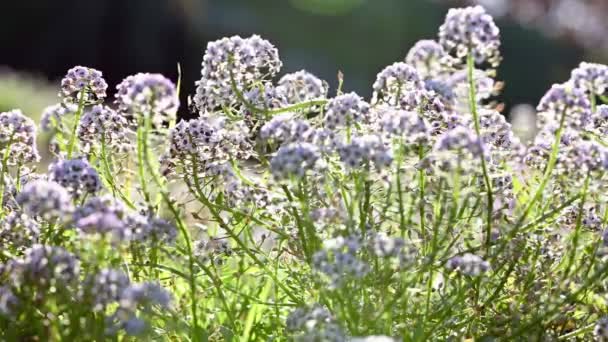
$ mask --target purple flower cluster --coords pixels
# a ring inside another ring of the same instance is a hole
[[[58,160],[49,166],[49,180],[53,181],[59,184],[69,191],[73,198],[89,195],[94,195],[102,189],[102,182],[96,170],[89,163],[85,158],[76,158],[69,160]]]
[[[157,127],[161,126],[165,122],[175,121],[177,110],[179,106],[179,101],[176,88],[172,81],[159,74],[139,73],[126,78],[117,86],[117,90],[115,103],[119,112],[132,117],[137,120],[146,116],[150,119],[151,123]]]
[[[40,217],[46,220],[63,220],[69,217],[74,209],[72,202],[72,198],[68,190],[56,182],[41,179],[31,181],[25,184],[22,190],[17,196],[16,200],[23,209],[25,213],[33,217]]]
[[[89,152],[96,148],[100,148],[103,143],[109,151],[120,152],[131,151],[133,143],[131,125],[126,117],[120,114],[108,107],[101,105],[95,105],[86,111],[81,118],[78,127],[77,132],[78,138],[82,144],[82,151]]]
[[[264,81],[268,77],[276,75],[282,67],[282,63],[279,58],[277,49],[269,42],[256,35],[246,38],[242,38],[238,36],[223,39],[209,43],[205,52],[202,63],[201,78],[197,83],[197,91],[194,102],[201,113],[214,110],[223,107],[235,107],[239,101],[236,92],[244,93],[252,88],[256,83]]]
[[[81,66],[77,66],[69,70],[61,82],[62,91],[60,95],[63,97],[66,103],[76,103],[80,104],[81,101],[87,104],[101,102],[106,96],[106,92],[108,85],[102,76],[101,72],[92,68]]]
[[[472,55],[476,64],[488,63],[495,67],[499,64],[501,59],[499,50],[500,44],[500,33],[491,16],[480,6],[454,9],[449,10],[444,23],[439,30],[439,42],[447,52],[462,60],[468,55]]]
[[[32,119],[27,117],[19,110],[12,110],[12,111],[0,113],[0,147],[4,150],[8,149],[8,154],[7,165],[20,165],[24,163],[38,162],[40,158],[37,150],[36,143],[36,126]]]

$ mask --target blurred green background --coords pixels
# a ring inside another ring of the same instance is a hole
[[[56,102],[57,84],[67,69],[75,65],[85,65],[102,70],[111,88],[127,75],[139,72],[160,72],[175,80],[177,76],[177,62],[181,64],[183,72],[182,102],[194,91],[194,82],[199,78],[201,61],[207,42],[226,36],[238,34],[245,36],[256,33],[273,42],[279,49],[284,65],[283,72],[292,72],[304,68],[325,79],[335,87],[338,69],[345,74],[345,88],[369,97],[376,74],[386,65],[403,59],[409,48],[419,39],[435,38],[448,8],[463,4],[455,1],[404,0],[91,0],[7,0],[0,3],[0,28],[2,33],[0,63],[0,111],[18,107],[35,117],[44,105]],[[521,103],[535,104],[552,83],[565,81],[573,67],[589,56],[596,62],[608,62],[603,51],[590,53],[571,41],[548,38],[534,29],[525,28],[513,21],[500,19],[498,24],[502,32],[504,61],[497,76],[507,84],[501,99],[509,107]],[[186,107],[182,105],[181,116],[191,116]]]

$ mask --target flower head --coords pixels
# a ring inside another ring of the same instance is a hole
[[[64,117],[76,113],[78,109],[78,105],[71,103],[61,103],[46,107],[43,112],[41,118],[41,127],[44,132],[48,132],[54,130],[52,129],[57,129],[61,131],[64,129],[62,119]]]
[[[373,85],[374,93],[372,103],[383,102],[393,106],[408,110],[412,110],[420,104],[420,91],[424,89],[424,84],[421,80],[416,69],[410,65],[402,62],[398,62],[384,68],[378,75]]]
[[[603,95],[608,89],[608,65],[582,62],[577,68],[572,71],[570,81],[578,88],[582,89],[587,92],[594,95]]]
[[[447,60],[448,56],[442,46],[434,40],[420,40],[409,50],[405,60],[405,62],[415,68],[420,76],[425,79],[436,77],[445,71],[445,66],[444,64]]]
[[[172,81],[160,74],[138,73],[124,79],[117,87],[116,99],[115,101],[119,112],[133,116],[136,120],[148,114],[152,123],[157,127],[166,122],[175,121],[179,104],[179,100],[175,86]]]
[[[325,120],[325,126],[330,129],[345,127],[357,123],[369,123],[370,105],[355,93],[351,92],[337,96],[329,101],[326,107]]]
[[[103,144],[109,149],[115,151],[125,151],[130,150],[133,143],[131,137],[132,133],[131,126],[126,118],[110,108],[102,105],[97,105],[92,107],[84,113],[80,120],[77,131],[77,135],[79,139],[83,144],[82,150],[86,152],[90,151],[94,147],[99,147]]]
[[[465,275],[472,276],[477,276],[488,271],[490,268],[490,264],[479,256],[472,254],[468,253],[461,256],[456,256],[448,260],[446,267],[449,270],[454,270],[459,272]]]
[[[581,129],[585,128],[591,123],[592,117],[590,100],[583,90],[575,87],[569,82],[564,84],[554,84],[548,92],[543,97],[540,101],[537,107],[538,112],[538,117],[541,127],[551,123],[559,123],[563,114],[565,116],[565,125],[577,129]]]
[[[58,160],[49,166],[49,180],[56,182],[68,190],[72,196],[76,198],[85,195],[93,195],[102,189],[102,184],[101,180],[96,170],[89,163],[85,158],[76,158],[69,160]]]
[[[27,117],[19,110],[12,110],[12,111],[0,113],[0,147],[3,150],[8,149],[7,165],[16,165],[24,163],[35,162],[39,161],[40,157],[37,150],[36,143],[36,126],[32,119]]]
[[[268,41],[256,35],[246,38],[242,38],[238,36],[223,39],[209,43],[205,52],[202,63],[201,78],[197,83],[197,92],[193,102],[201,112],[210,111],[223,107],[233,107],[239,103],[235,90],[242,94],[251,89],[254,84],[277,74],[282,65],[278,55],[278,50]]]
[[[500,31],[489,14],[480,5],[475,7],[459,8],[450,9],[447,15],[444,23],[439,30],[439,42],[447,52],[462,60],[470,53],[473,57],[476,64],[482,64],[486,62],[490,64],[494,67],[497,67],[501,59],[499,50],[500,44]]]
[[[108,86],[106,82],[103,78],[101,72],[95,69],[82,66],[77,66],[67,71],[66,75],[61,82],[62,91],[61,94],[65,102],[70,103],[78,103],[82,100],[86,104],[102,102],[106,95],[106,91]]]
[[[58,219],[66,219],[73,211],[72,199],[67,189],[55,182],[40,179],[27,182],[17,197],[17,201],[26,213],[33,217],[39,216],[47,220]]]
[[[270,168],[273,175],[277,180],[286,180],[293,176],[303,178],[307,172],[317,168],[321,157],[318,147],[309,143],[292,143],[281,147],[271,161]]]
[[[322,99],[326,97],[328,92],[328,84],[314,75],[304,70],[301,70],[294,73],[287,74],[282,77],[281,78],[278,83],[278,87],[282,89],[287,98],[288,102],[291,104],[318,99]]]

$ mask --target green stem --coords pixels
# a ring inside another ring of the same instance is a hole
[[[86,93],[86,89],[82,89],[79,94],[79,101],[78,108],[75,114],[74,121],[72,129],[69,143],[67,153],[67,159],[71,159],[75,145],[76,139],[76,133],[84,107],[84,101]]]
[[[486,237],[485,241],[486,249],[486,253],[489,254],[491,243],[492,222],[493,208],[493,199],[492,186],[489,175],[484,154],[482,153],[481,157],[480,157],[484,181],[487,193],[487,208]],[[475,130],[479,139],[482,140],[480,125],[480,121],[477,109],[476,86],[474,76],[474,62],[473,55],[469,52],[467,59],[469,90],[469,96],[470,108],[473,115]]]
[[[150,159],[149,151],[147,141],[149,140],[147,135],[151,127],[151,124],[149,115],[143,115],[143,126],[138,127],[138,156],[140,164],[140,176],[143,183],[145,184],[143,177],[144,172],[143,169],[144,162],[151,174],[153,180],[160,190],[160,194],[176,221],[179,231],[183,235],[187,250],[190,276],[190,296],[191,304],[190,306],[192,317],[191,337],[193,341],[199,341],[198,332],[199,326],[198,322],[197,303],[196,289],[195,270],[194,268],[195,264],[190,234],[173,202],[164,189],[164,185],[160,177],[154,170],[153,164]],[[149,194],[145,193],[149,205]],[[142,188],[145,186],[142,183]]]

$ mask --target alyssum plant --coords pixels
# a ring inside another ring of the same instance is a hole
[[[208,45],[192,106],[200,115],[197,119],[177,122],[178,87],[160,74],[134,74],[118,85],[114,102],[105,101],[107,85],[99,71],[82,66],[69,70],[61,85],[61,102],[45,110],[40,127],[53,134],[52,150],[55,160],[46,172],[37,171],[36,124],[17,110],[1,113],[0,232],[0,335],[2,340],[176,340],[307,341],[546,340],[608,340],[607,295],[608,207],[606,200],[608,157],[608,106],[601,104],[608,89],[608,66],[582,63],[566,83],[554,85],[538,104],[538,136],[530,143],[519,142],[491,99],[501,88],[493,76],[500,61],[498,28],[480,6],[450,10],[437,39],[417,42],[404,59],[379,72],[370,101],[339,89],[330,97],[326,83],[304,70],[278,77],[282,64],[275,46],[258,36],[225,38]]]

